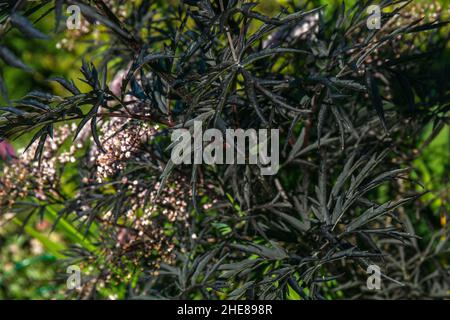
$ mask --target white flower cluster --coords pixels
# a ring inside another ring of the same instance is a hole
[[[97,148],[93,148],[91,155],[91,161],[97,163],[97,181],[100,183],[117,172],[123,170],[128,160],[137,155],[140,145],[155,134],[158,127],[150,125],[146,123],[134,123],[132,120],[120,118],[114,118],[103,123],[100,129],[101,140],[104,153]]]
[[[0,190],[0,212],[6,211],[12,207],[17,199],[31,195],[41,200],[45,200],[47,192],[53,193],[57,190],[58,176],[58,166],[70,162],[75,162],[75,152],[83,146],[79,143],[71,146],[69,150],[58,154],[60,148],[76,128],[75,124],[65,124],[55,129],[54,138],[47,138],[44,147],[40,164],[35,158],[36,149],[38,145],[38,140],[26,150],[18,150],[18,158],[13,160],[12,164],[3,166],[3,171],[0,177],[0,183],[2,187]]]

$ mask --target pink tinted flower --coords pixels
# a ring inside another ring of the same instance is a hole
[[[111,92],[113,92],[116,96],[120,96],[121,92],[122,83],[128,72],[129,71],[121,70],[115,75],[115,76],[111,82],[110,87]]]
[[[5,161],[16,157],[15,151],[12,145],[8,142],[4,140],[5,141],[0,141],[0,158]]]

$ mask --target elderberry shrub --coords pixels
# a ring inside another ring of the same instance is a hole
[[[48,220],[65,238],[64,265],[77,265],[81,271],[81,284],[66,296],[131,298],[240,299],[445,298],[449,289],[447,205],[449,161],[427,177],[428,145],[449,131],[447,12],[438,3],[381,1],[379,18],[368,13],[369,1],[346,1],[338,5],[323,6],[319,1],[291,1],[282,7],[271,1],[256,2],[241,0],[155,1],[88,0],[16,1],[0,3],[0,66],[34,72],[20,58],[26,52],[17,52],[7,45],[10,30],[18,29],[14,36],[42,40],[59,37],[58,48],[84,54],[78,81],[57,76],[47,79],[60,85],[66,92],[34,90],[21,99],[11,102],[7,96],[7,80],[0,78],[5,104],[0,107],[0,138],[12,140],[25,135],[29,144],[25,151],[15,153],[8,142],[3,141],[0,199],[2,218],[12,216],[25,224],[40,218]],[[262,174],[258,163],[206,163],[188,161],[176,165],[171,157],[173,131],[182,129],[191,134],[195,122],[200,122],[203,130],[279,130],[279,165],[273,174]],[[39,20],[53,12],[56,22],[55,33],[39,31]],[[82,16],[73,17],[71,30],[66,30],[65,11],[68,5]],[[367,270],[379,270],[379,286],[369,286]],[[380,29],[368,27],[368,19],[379,19]]]

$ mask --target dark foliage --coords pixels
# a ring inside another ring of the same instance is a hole
[[[382,30],[369,30],[366,26],[368,1],[359,1],[353,7],[320,7],[312,1],[296,2],[270,18],[258,11],[256,2],[217,0],[186,1],[178,6],[143,0],[122,18],[104,1],[38,1],[34,6],[24,1],[10,1],[0,7],[1,33],[15,27],[26,37],[42,39],[47,38],[28,18],[41,6],[51,5],[60,13],[62,4],[78,4],[86,20],[99,22],[109,35],[88,48],[93,60],[82,64],[81,77],[91,90],[83,91],[70,79],[52,78],[67,90],[65,98],[38,91],[0,108],[0,136],[11,139],[32,132],[36,159],[45,161],[45,145],[61,122],[77,122],[72,139],[85,145],[77,157],[77,171],[70,178],[76,185],[76,196],[65,195],[61,179],[44,187],[45,199],[29,191],[26,200],[10,205],[19,214],[36,214],[55,207],[59,216],[79,223],[80,229],[97,241],[93,248],[74,247],[68,253],[74,260],[96,267],[82,290],[83,297],[96,297],[98,282],[111,286],[127,278],[126,270],[133,270],[127,297],[188,298],[318,299],[331,298],[377,298],[446,297],[449,289],[448,233],[419,199],[425,191],[410,175],[412,161],[419,156],[415,150],[418,138],[429,124],[433,127],[431,140],[449,123],[448,66],[433,63],[448,58],[445,21],[424,21],[408,14],[410,2],[383,1]],[[204,128],[281,129],[280,171],[274,176],[262,176],[257,165],[174,165],[170,160],[170,133],[176,127],[192,128],[193,119],[203,120]],[[128,138],[140,130],[154,130],[153,135],[141,134],[132,149],[132,155],[104,179],[98,180],[95,157],[109,157],[108,141],[100,127],[114,119],[121,120],[111,130]],[[383,272],[383,291],[366,290],[367,266],[377,263]],[[30,71],[17,54],[0,42],[0,58],[10,66]],[[186,199],[186,214],[173,220],[161,213],[165,210],[181,211],[172,201]],[[107,79],[125,69],[119,92],[114,90]],[[135,223],[151,207],[151,228]],[[170,258],[160,258],[172,249]],[[163,239],[157,228],[165,230]]]

